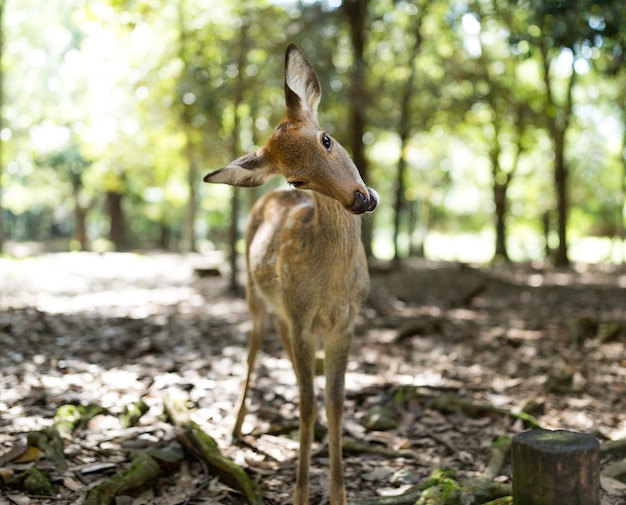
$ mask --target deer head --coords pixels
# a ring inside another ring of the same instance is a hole
[[[358,214],[375,210],[379,199],[377,193],[365,185],[355,165],[344,148],[318,125],[317,108],[321,98],[321,89],[318,77],[295,44],[290,44],[286,50],[285,65],[285,88],[286,116],[278,125],[265,145],[256,151],[236,159],[223,168],[204,177],[204,182],[221,183],[244,187],[252,187],[261,185],[274,175],[281,175],[295,188],[312,190],[336,200],[351,213]]]

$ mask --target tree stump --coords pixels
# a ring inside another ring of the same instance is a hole
[[[567,431],[532,430],[513,436],[512,444],[513,500],[516,505],[600,505],[600,465],[599,442],[592,435]]]

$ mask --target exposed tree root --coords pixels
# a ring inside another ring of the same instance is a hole
[[[601,471],[601,475],[612,478],[618,480],[622,482],[626,482],[626,459],[622,460],[609,465]]]
[[[427,406],[432,409],[437,410],[443,413],[450,413],[459,411],[471,415],[484,415],[488,413],[494,413],[507,416],[516,419],[522,420],[528,428],[540,428],[539,423],[535,417],[525,412],[515,412],[488,404],[476,403],[470,398],[455,394],[449,393],[445,393],[431,399],[427,402]]]
[[[177,429],[177,434],[180,441],[186,448],[204,461],[218,475],[219,479],[227,485],[241,492],[251,505],[263,505],[263,500],[259,486],[253,482],[243,469],[228,458],[222,455],[215,440],[203,431],[197,424],[190,420],[188,412],[182,403],[175,400],[170,397],[164,397],[163,401],[165,410],[171,422]]]
[[[63,442],[59,433],[55,427],[51,427],[38,431],[30,432],[27,437],[29,446],[38,448],[45,454],[46,458],[53,462],[58,472],[62,473],[66,471],[67,465],[63,451]]]
[[[160,474],[161,469],[158,463],[150,456],[145,452],[138,452],[129,468],[119,472],[90,491],[84,505],[107,505],[113,503],[115,497],[130,491],[138,491],[149,488],[156,480]]]
[[[380,445],[368,444],[347,439],[344,439],[342,443],[343,451],[347,453],[364,454],[370,454],[379,455],[388,458],[396,458],[417,459],[418,455],[414,452],[409,450],[397,450],[389,449]]]
[[[622,456],[626,456],[626,438],[622,439],[616,440],[609,440],[601,443],[600,449],[600,453],[603,455]]]
[[[452,469],[442,468],[435,469],[426,480],[411,487],[400,495],[379,497],[353,501],[349,505],[453,505],[460,503],[471,505],[508,505],[512,503],[511,494],[511,485],[492,481],[500,473],[510,449],[511,441],[510,437],[500,437],[493,442],[491,448],[491,458],[483,475],[469,479],[457,479],[456,473]],[[376,452],[384,456],[391,456],[394,451]],[[401,457],[407,457],[404,453]]]

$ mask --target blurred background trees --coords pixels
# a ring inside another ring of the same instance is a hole
[[[179,251],[200,251],[215,248],[239,251],[247,210],[258,193],[202,184],[202,175],[263,143],[283,114],[283,57],[287,42],[297,42],[318,71],[324,92],[319,121],[350,150],[365,179],[382,194],[382,204],[365,227],[364,240],[375,257],[400,259],[413,254],[435,259],[470,261],[522,261],[547,258],[562,266],[572,260],[624,262],[626,179],[626,71],[624,65],[626,6],[622,0],[429,0],[272,0],[67,0],[61,3],[32,0],[0,0],[1,79],[0,246],[7,252],[23,241],[43,242],[52,250],[119,250],[158,248]]]

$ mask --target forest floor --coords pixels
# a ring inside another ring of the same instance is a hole
[[[291,503],[297,452],[297,396],[293,370],[275,335],[271,331],[257,362],[243,444],[234,445],[229,441],[246,354],[246,332],[250,329],[245,301],[229,293],[226,277],[196,274],[220,263],[220,255],[114,254],[59,253],[14,259],[0,257],[0,504],[82,504],[89,490],[129,466],[136,452],[149,449],[161,463],[161,473],[149,488],[116,498],[116,505],[205,503],[238,504],[246,502],[179,442],[179,431],[164,414],[165,396],[183,401],[193,421],[216,441],[223,454],[242,467],[260,485],[265,504]],[[609,266],[580,266],[565,271],[524,265],[479,267],[410,259],[398,270],[372,268],[372,293],[359,318],[346,380],[347,394],[344,418],[344,439],[355,444],[343,451],[349,501],[397,494],[428,477],[434,468],[450,467],[462,478],[484,475],[490,460],[490,447],[497,438],[529,429],[519,412],[531,414],[541,427],[592,433],[601,441],[626,439],[626,273]],[[33,442],[32,433],[48,433],[51,426],[60,427],[69,404],[77,422],[62,432],[62,461],[53,461],[44,444]],[[327,458],[320,440],[312,464],[312,503],[326,503]],[[35,466],[52,477],[51,498],[32,491],[19,476]],[[626,487],[619,479],[602,479],[602,505],[625,505]],[[507,458],[492,480],[511,483],[510,462]],[[615,457],[602,455],[602,468],[615,461]],[[320,403],[323,393],[322,377],[317,381]]]

